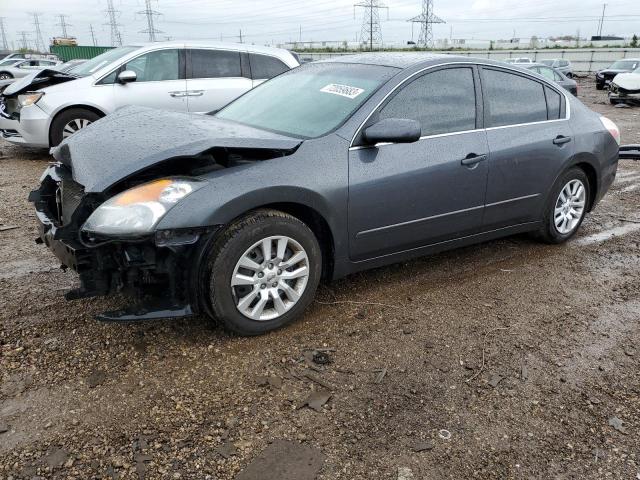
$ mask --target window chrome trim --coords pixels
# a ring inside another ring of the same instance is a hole
[[[463,62],[448,62],[429,66],[415,72],[404,79],[384,96],[381,100],[371,111],[357,129],[349,145],[349,151],[380,146],[388,145],[393,143],[386,143],[373,145],[353,146],[354,142],[360,133],[363,127],[386,100],[408,81],[426,71],[445,66],[457,65],[494,67],[500,69],[508,70],[522,76],[528,77],[537,82],[548,86],[564,96],[566,108],[565,118],[525,123],[478,129],[442,134],[430,135],[421,137],[418,141],[429,138],[467,133],[478,131],[517,127],[538,124],[563,121],[568,121],[571,117],[571,111],[569,98],[567,93],[563,87],[559,88],[546,79],[540,79],[532,76],[526,72],[512,67],[508,64],[502,65],[497,65],[490,63],[465,61]]]

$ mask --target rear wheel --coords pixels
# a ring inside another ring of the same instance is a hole
[[[259,210],[248,215],[231,225],[217,237],[209,255],[203,289],[208,292],[209,305],[214,316],[227,330],[242,335],[257,335],[282,327],[298,318],[313,299],[321,276],[322,264],[322,253],[314,233],[302,222],[293,216],[274,210]]]
[[[60,113],[53,121],[51,127],[51,146],[56,146],[65,139],[102,117],[93,111],[81,108],[73,108]]]
[[[538,234],[542,241],[555,244],[562,243],[574,236],[585,217],[589,200],[591,195],[588,179],[584,171],[575,166],[563,174],[555,183],[547,202],[543,219],[543,225]]]
[[[14,78],[13,75],[7,72],[0,72],[0,80],[8,80]]]

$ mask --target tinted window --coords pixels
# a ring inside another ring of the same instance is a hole
[[[188,78],[210,78],[233,77],[241,77],[240,51],[208,50],[200,49],[202,50],[191,50],[191,73]]]
[[[282,73],[290,69],[289,67],[280,60],[276,58],[265,55],[249,54],[252,76],[253,79],[269,79]]]
[[[488,124],[492,127],[541,121],[547,120],[547,108],[542,84],[522,76],[495,70],[483,69],[483,86],[487,100],[488,110],[487,114]]]
[[[548,119],[551,120],[555,119],[559,119],[561,114],[561,95],[557,92],[549,87],[545,87],[546,96],[548,108]]]
[[[402,88],[380,112],[380,118],[401,118],[417,120],[422,124],[422,135],[431,135],[476,129],[476,109],[473,70],[469,68],[452,68],[426,74]]]
[[[556,80],[556,76],[554,71],[550,68],[544,67],[535,67],[533,70],[540,74],[544,77],[550,80]]]
[[[135,72],[137,76],[136,82],[157,81],[163,81],[179,79],[179,50],[175,49],[163,50],[146,53],[130,61],[124,66],[124,70],[130,70]]]

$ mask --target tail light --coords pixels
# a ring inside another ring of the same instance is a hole
[[[600,116],[600,120],[603,125],[609,132],[620,146],[621,141],[620,131],[616,124],[611,120],[604,116]]]

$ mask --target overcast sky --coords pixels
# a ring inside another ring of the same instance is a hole
[[[241,29],[244,41],[258,44],[277,43],[293,40],[356,40],[360,33],[363,9],[356,7],[355,18],[353,4],[360,0],[152,0],[152,8],[161,13],[155,20],[159,38],[216,40],[237,41]],[[579,32],[585,38],[596,34],[599,17],[602,11],[602,2],[589,0],[435,0],[435,13],[448,23],[434,26],[435,38],[505,39],[515,36],[520,38],[557,36]],[[93,26],[99,45],[110,45],[110,32],[105,11],[108,0],[0,0],[0,16],[5,17],[4,23],[7,40],[20,46],[18,31],[29,31],[28,40],[35,41],[33,21],[28,12],[39,12],[42,33],[46,43],[50,37],[61,35],[58,14],[68,14],[68,33],[78,38],[80,44],[91,45],[89,25]],[[384,43],[403,43],[412,38],[412,28],[407,19],[420,13],[421,0],[385,0],[389,9],[380,11],[381,25]],[[608,0],[603,34],[631,35],[640,32],[640,0]],[[118,13],[118,20],[124,42],[148,40],[147,34],[139,32],[147,27],[145,16],[137,12],[144,10],[145,0],[113,0]],[[414,34],[417,39],[419,31],[417,27]]]

